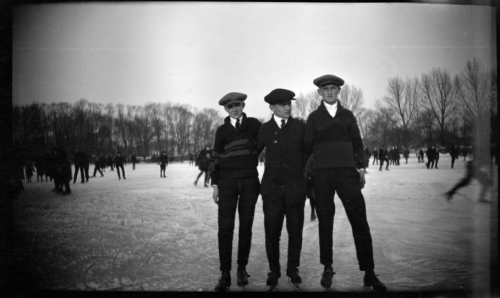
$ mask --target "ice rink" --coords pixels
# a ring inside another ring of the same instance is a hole
[[[160,178],[160,166],[149,163],[139,163],[134,171],[129,163],[125,168],[127,179],[118,180],[116,172],[107,167],[103,177],[90,178],[89,183],[71,183],[72,194],[66,195],[52,193],[53,182],[36,182],[36,175],[31,183],[23,182],[25,189],[14,202],[16,285],[22,291],[34,289],[88,291],[212,291],[220,275],[217,242],[217,206],[212,199],[212,188],[203,187],[203,178],[196,187],[193,182],[199,172],[197,167],[184,163],[171,163],[167,168],[167,178]],[[467,188],[460,189],[451,202],[444,200],[443,193],[453,186],[465,173],[465,163],[461,157],[455,162],[455,169],[450,169],[450,156],[441,156],[438,169],[428,169],[413,156],[406,165],[402,159],[400,166],[390,166],[388,171],[379,171],[378,166],[370,164],[366,177],[367,183],[363,191],[373,240],[375,269],[379,279],[386,284],[389,292],[414,292],[471,291],[477,298],[488,292],[490,284],[490,262],[497,262],[496,255],[497,230],[498,190],[497,166],[493,166],[494,184],[487,196],[491,204],[477,202],[480,186],[476,180]],[[360,292],[371,291],[363,288],[363,272],[359,271],[351,229],[340,200],[335,197],[336,211],[334,230],[334,269],[336,273],[331,290],[335,292]],[[317,221],[310,221],[310,205],[306,202],[300,271],[303,291],[323,291],[320,282],[323,267],[319,262],[319,250]],[[246,291],[267,291],[266,281],[268,269],[263,222],[262,202],[259,197],[255,214],[251,254],[247,270],[250,276]],[[281,259],[282,273],[277,290],[283,292],[293,291],[285,276],[288,238],[284,228],[281,239]],[[236,264],[237,236],[236,232],[233,247],[232,291],[242,291],[236,285]],[[259,170],[262,176],[265,167],[260,165]]]

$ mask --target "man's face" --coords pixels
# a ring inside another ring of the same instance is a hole
[[[245,106],[244,102],[233,102],[226,104],[224,108],[231,118],[236,119],[240,118],[243,112],[243,110]]]
[[[322,97],[324,101],[330,104],[334,104],[337,100],[337,97],[341,90],[340,87],[332,84],[331,84],[320,87],[318,90],[318,92]]]
[[[270,109],[274,112],[275,115],[281,118],[289,118],[291,115],[292,107],[291,100],[285,100],[287,101],[282,101],[273,105],[270,105]]]

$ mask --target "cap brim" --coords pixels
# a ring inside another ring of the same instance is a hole
[[[228,102],[224,104],[224,108],[225,107],[230,104],[235,103],[243,103],[243,101],[239,100],[230,100],[232,101],[228,101]]]

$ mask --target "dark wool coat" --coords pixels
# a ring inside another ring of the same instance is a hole
[[[286,198],[287,205],[294,205],[305,201],[306,188],[304,172],[304,167],[306,162],[305,155],[303,148],[303,138],[305,130],[305,124],[301,121],[290,117],[283,129],[280,129],[273,118],[261,125],[258,133],[257,140],[260,149],[266,147],[265,169],[261,183],[261,193],[263,199],[281,199],[284,195]]]

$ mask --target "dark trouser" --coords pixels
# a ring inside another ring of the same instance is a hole
[[[197,175],[196,182],[197,182],[201,176],[201,175],[205,174],[204,179],[204,185],[208,185],[210,178],[210,173],[207,169],[207,171],[201,171],[198,176]]]
[[[124,166],[122,165],[116,165],[115,168],[116,168],[119,179],[121,179],[120,174],[120,169],[121,169],[123,177],[124,179],[125,177]]]
[[[247,265],[250,252],[252,236],[252,229],[254,217],[255,207],[260,191],[260,182],[258,177],[247,177],[243,178],[221,178],[218,182],[219,195],[218,212],[218,239],[219,247],[220,269],[222,271],[231,270],[232,260],[232,247],[236,208],[238,209],[239,223],[238,256],[237,264],[243,266]]]
[[[450,190],[447,192],[452,196],[453,196],[457,190],[468,185],[471,182],[472,178],[473,177],[468,176],[462,179]]]
[[[434,164],[435,168],[438,168],[438,163],[439,159],[435,159],[435,166]]]
[[[389,165],[389,160],[381,159],[380,160],[380,166],[379,170],[382,170],[382,168],[385,160],[386,164],[386,169],[388,169]]]
[[[431,170],[434,166],[434,159],[428,159],[428,163],[427,161],[426,166],[428,168],[431,168]]]
[[[354,239],[359,267],[362,271],[374,269],[374,265],[372,241],[370,230],[367,220],[366,210],[364,198],[361,192],[360,175],[355,168],[329,168],[325,169],[314,169],[316,204],[316,209],[319,225],[320,263],[324,265],[333,265],[333,254],[332,250],[333,242],[333,227],[335,211],[334,196],[337,193],[344,206],[348,220],[350,222]]]
[[[135,167],[136,163],[134,162],[132,163],[133,167],[133,170],[135,170]]]
[[[95,176],[98,170],[101,175],[102,177],[103,175],[102,171],[101,171],[99,166],[95,165],[94,168],[93,176]]]
[[[378,165],[378,158],[374,158],[372,164],[372,165],[376,162]]]
[[[83,182],[85,181],[84,172],[84,166],[79,165],[75,164],[75,172],[73,182],[75,183],[77,179],[78,173],[79,169],[80,170],[81,180]]]
[[[451,168],[454,168],[454,165],[456,157],[452,156],[451,159]]]
[[[160,165],[160,177],[161,177],[165,176],[166,166],[167,165]]]
[[[89,176],[89,164],[88,164],[84,166],[85,176],[87,182],[88,182]]]
[[[297,204],[291,206],[287,206],[285,198],[276,199],[272,197],[264,197],[263,203],[266,251],[269,264],[270,271],[279,272],[281,268],[280,263],[280,238],[284,219],[286,214],[286,226],[288,234],[288,256],[287,269],[293,269],[300,266],[300,256],[302,245],[302,235],[304,220],[304,210],[305,202]]]

